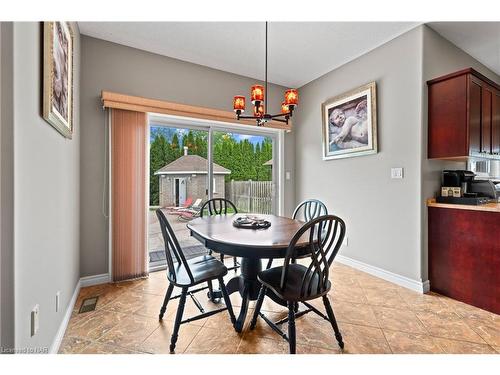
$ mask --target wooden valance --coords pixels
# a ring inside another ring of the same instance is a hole
[[[156,113],[195,118],[225,122],[233,124],[238,124],[256,126],[255,120],[236,120],[234,112],[201,107],[169,102],[163,100],[153,99],[127,95],[106,91],[102,91],[101,98],[104,107],[148,113]],[[266,127],[291,131],[291,121],[287,124],[276,121],[271,121],[266,124]]]

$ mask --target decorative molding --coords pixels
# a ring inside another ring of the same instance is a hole
[[[80,280],[80,285],[81,287],[85,287],[102,284],[111,282],[111,279],[109,273],[104,273],[106,274],[101,274],[97,275],[82,277]]]
[[[398,285],[420,293],[427,293],[430,289],[430,284],[428,280],[423,282],[414,280],[409,278],[362,262],[342,255],[337,255],[335,259],[338,262],[352,267],[359,270],[380,278]]]
[[[237,120],[234,112],[196,106],[187,105],[160,100],[121,94],[107,91],[102,91],[101,96],[103,107],[134,111],[139,112],[165,114],[193,118],[212,120],[234,124],[241,124],[245,125],[256,126],[255,120]],[[291,130],[292,126],[290,119],[289,124],[282,123],[277,121],[270,121],[266,123],[266,127],[271,128],[287,130]]]
[[[80,291],[81,285],[81,278],[77,283],[74,292],[68,305],[65,314],[50,348],[49,351],[50,354],[57,354],[59,350],[62,341],[68,325],[75,305],[77,299]]]

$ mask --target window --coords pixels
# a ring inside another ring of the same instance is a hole
[[[198,242],[191,237],[185,223],[197,217],[197,209],[208,199],[222,197],[233,201],[240,213],[248,212],[265,214],[272,213],[280,214],[279,191],[280,134],[276,129],[263,129],[242,125],[233,126],[205,121],[186,119],[170,116],[150,116],[150,149],[149,200],[150,204],[149,227],[149,238],[150,268],[164,265],[164,246],[161,232],[154,213],[155,207],[166,207],[170,213],[167,217],[175,232],[180,244],[188,255],[206,251]]]

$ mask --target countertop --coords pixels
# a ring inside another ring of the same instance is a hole
[[[491,203],[480,205],[471,205],[453,204],[437,203],[435,199],[436,198],[432,198],[427,200],[427,206],[430,207],[446,208],[466,210],[479,211],[491,212],[495,212],[500,213],[500,203]]]

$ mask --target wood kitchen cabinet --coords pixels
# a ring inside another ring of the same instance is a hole
[[[428,81],[428,158],[449,159],[465,159],[471,156],[486,158],[500,158],[500,85],[494,82],[471,68],[469,68]]]
[[[492,153],[496,155],[500,155],[500,91],[497,91],[494,95],[492,99],[492,138],[491,136],[492,142]]]
[[[432,291],[500,315],[500,203],[491,203],[481,206],[468,206],[453,204],[439,204],[433,199],[428,201],[428,251],[430,287]]]

